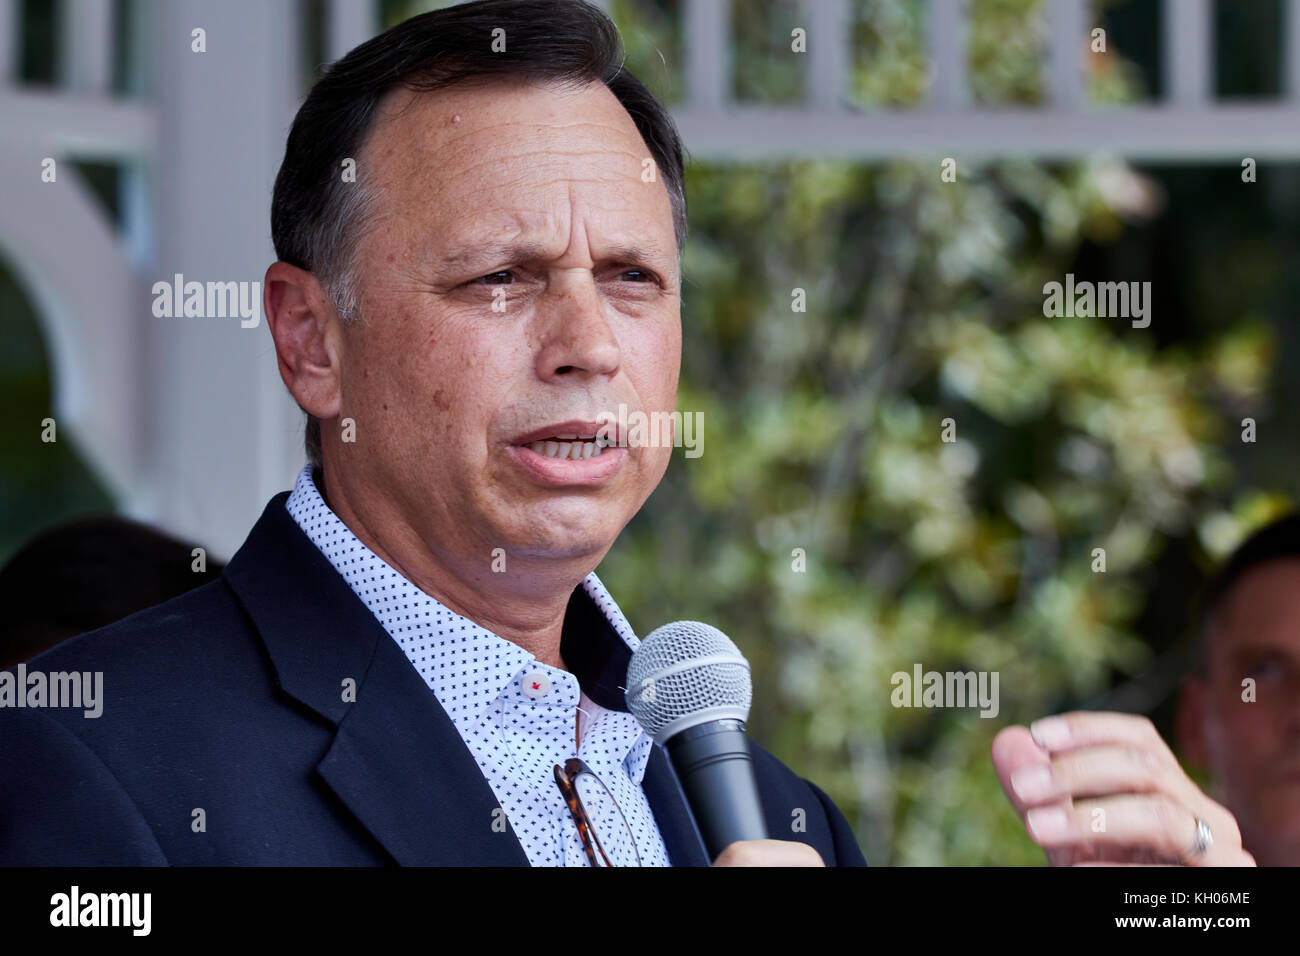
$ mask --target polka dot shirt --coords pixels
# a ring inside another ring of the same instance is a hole
[[[533,866],[589,866],[580,836],[554,777],[553,768],[578,755],[609,791],[628,824],[597,814],[608,802],[583,800],[605,842],[612,842],[619,831],[623,837],[611,855],[614,865],[635,865],[635,857],[625,848],[629,828],[642,866],[671,865],[641,784],[653,744],[630,713],[605,709],[587,697],[573,673],[539,662],[531,653],[449,609],[418,588],[365,546],[327,506],[305,465],[286,504],[287,511],[397,643],[436,696],[476,760]],[[639,640],[594,572],[581,585],[621,639],[635,650]],[[575,751],[575,720],[580,740]]]

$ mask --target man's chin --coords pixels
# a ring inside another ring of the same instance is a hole
[[[621,529],[608,526],[608,515],[598,517],[585,514],[575,517],[557,518],[553,516],[537,519],[529,533],[515,536],[513,545],[506,548],[507,552],[522,558],[562,561],[590,558],[597,562],[611,548]]]
[[[565,564],[572,562],[584,562],[589,565],[582,576],[594,569],[603,557],[603,553],[599,550],[583,549],[577,548],[567,549],[559,547],[545,547],[515,553],[517,558],[536,564],[544,563]]]

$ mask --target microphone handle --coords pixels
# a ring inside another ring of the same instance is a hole
[[[734,719],[720,719],[707,722],[677,733],[665,745],[703,838],[711,862],[730,844],[737,841],[766,839],[768,834],[760,802],[744,722]]]

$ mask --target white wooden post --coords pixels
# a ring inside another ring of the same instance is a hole
[[[931,75],[928,101],[930,106],[942,110],[953,110],[963,108],[969,100],[966,19],[967,13],[965,0],[930,0],[927,32],[927,46]]]
[[[274,255],[269,239],[269,209],[272,187],[297,98],[298,48],[296,3],[164,1],[151,7],[150,84],[166,135],[161,137],[151,182],[158,236],[157,255],[144,279],[171,283],[178,272],[188,281],[261,282]],[[241,542],[273,492],[288,488],[302,459],[302,417],[279,381],[272,342],[258,301],[256,328],[242,328],[240,318],[154,318],[147,300],[143,301],[146,356],[148,477],[159,522],[176,533],[193,537],[217,556],[228,557]],[[206,30],[206,53],[191,52],[193,29]]]
[[[19,0],[0,0],[0,87],[17,79],[20,33],[19,10]]]
[[[329,0],[326,13],[326,56],[330,62],[339,59],[360,44],[376,35],[379,27],[379,18],[375,0]]]
[[[1070,110],[1078,109],[1084,101],[1084,60],[1089,42],[1087,8],[1086,0],[1049,0],[1047,25],[1048,53],[1046,64],[1046,85],[1048,92],[1048,102],[1054,107]]]
[[[691,106],[706,111],[720,111],[731,101],[731,86],[729,28],[730,0],[686,0],[685,29],[687,99]]]
[[[1293,103],[1300,102],[1300,0],[1287,0],[1284,11],[1282,56],[1283,60],[1283,96]]]
[[[113,61],[112,52],[114,31],[111,0],[62,0],[59,63],[61,84],[70,91],[97,96],[104,95],[110,86]]]
[[[847,0],[805,0],[808,16],[807,35],[807,99],[812,107],[832,111],[841,109],[846,96],[852,57],[852,26]]]
[[[1202,106],[1212,98],[1213,88],[1212,68],[1213,38],[1212,9],[1211,0],[1165,0],[1162,10],[1162,29],[1166,99],[1171,103],[1186,107]]]

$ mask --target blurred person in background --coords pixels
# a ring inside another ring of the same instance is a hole
[[[47,529],[25,543],[0,570],[0,608],[4,608],[0,630],[0,670],[32,658],[71,637],[104,626],[220,578],[224,564],[194,554],[196,547],[138,522],[111,514],[78,519]]]
[[[1247,538],[1212,577],[1202,598],[1194,669],[1182,684],[1174,735],[1188,763],[1209,771],[1218,803],[1196,787],[1147,717],[1120,713],[1082,712],[1003,730],[993,742],[993,759],[1005,792],[1052,863],[1233,863],[1300,866],[1300,514],[1290,514],[1269,524]],[[1146,821],[1147,836],[1133,842],[1121,834]],[[1232,849],[1219,856],[1213,842],[1227,833]],[[1179,843],[1177,834],[1189,832],[1189,821],[1196,834],[1189,848]]]
[[[1224,803],[1233,811],[1241,828],[1244,845],[1262,865],[1300,866],[1300,514],[1292,513],[1256,531],[1234,552],[1210,582],[1203,601],[1195,669],[1183,682],[1175,733],[1188,762],[1208,770]]]

